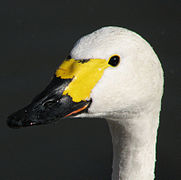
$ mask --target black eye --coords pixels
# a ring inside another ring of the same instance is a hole
[[[112,56],[109,60],[108,64],[109,64],[114,67],[118,65],[120,61],[120,57],[117,55]]]

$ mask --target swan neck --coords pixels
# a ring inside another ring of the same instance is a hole
[[[132,119],[116,120],[107,120],[110,130],[112,136],[113,152],[113,165],[112,180],[152,180],[154,179],[155,157],[156,141],[158,124],[159,120],[159,113],[154,114],[150,115],[148,114],[143,117],[136,117]]]

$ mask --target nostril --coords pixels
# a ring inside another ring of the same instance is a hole
[[[53,103],[53,101],[47,101],[49,102],[45,102],[43,105],[45,108],[51,106]]]
[[[42,104],[45,108],[52,106],[54,104],[55,104],[59,102],[59,100],[49,100],[45,102]]]

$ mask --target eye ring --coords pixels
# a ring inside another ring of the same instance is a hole
[[[120,56],[116,55],[114,55],[110,57],[108,63],[109,64],[114,67],[118,66],[118,65],[120,62]]]

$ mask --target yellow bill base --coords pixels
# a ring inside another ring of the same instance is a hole
[[[104,72],[104,70],[110,66],[106,60],[104,59],[98,59],[80,60],[70,59],[64,61],[57,70],[55,74],[56,74],[56,77],[60,77],[62,79],[73,79],[70,83],[65,89],[63,93],[63,96],[67,94],[72,97],[73,102],[78,102],[88,100],[90,97],[91,92],[94,87],[98,82],[102,76]]]

